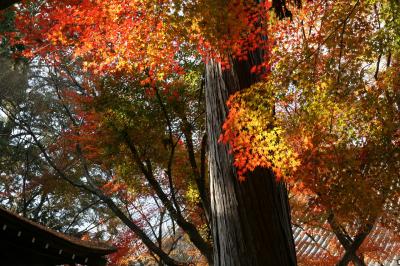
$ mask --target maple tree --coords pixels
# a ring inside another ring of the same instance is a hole
[[[123,73],[123,79],[137,81],[144,86],[165,88],[176,73],[183,73],[180,64],[175,55],[193,46],[205,58],[210,57],[216,59],[225,71],[234,67],[230,62],[231,55],[243,62],[252,57],[252,51],[268,49],[264,40],[266,35],[264,23],[258,23],[264,20],[271,3],[267,1],[260,4],[241,1],[225,3],[219,1],[179,2],[152,2],[116,1],[107,3],[96,1],[44,1],[38,8],[20,8],[17,20],[18,33],[13,36],[19,43],[18,38],[25,47],[24,56],[38,55],[57,66],[60,62],[60,50],[81,60],[85,71],[102,76],[112,75],[117,76]],[[226,228],[234,229],[231,233],[221,234],[223,242],[233,244],[232,249],[229,247],[222,252],[232,253],[231,260],[247,264],[246,259],[259,260],[259,264],[268,261],[272,262],[276,256],[281,257],[279,250],[287,250],[288,254],[285,259],[289,265],[295,263],[294,245],[291,235],[289,214],[284,185],[276,183],[269,170],[263,169],[258,180],[266,184],[250,184],[261,190],[253,195],[256,199],[251,199],[249,203],[258,201],[257,196],[263,197],[270,192],[274,193],[274,197],[280,197],[282,201],[269,200],[269,204],[259,210],[260,214],[273,212],[274,216],[259,216],[255,213],[250,212],[255,223],[266,229],[262,235],[256,232],[261,227],[236,221],[230,215],[226,223],[232,225]],[[227,238],[234,237],[235,227],[241,225],[241,238],[247,243],[232,242]],[[275,1],[271,4],[280,16],[285,16],[284,2]],[[266,254],[263,248],[264,235],[275,249]],[[254,245],[254,255],[242,256],[245,245]],[[217,221],[223,218],[219,213],[232,211],[214,209],[211,216]],[[219,250],[214,255],[219,258],[216,264],[223,263],[228,257]],[[228,162],[232,170],[229,173],[232,183],[237,181],[232,163]],[[243,206],[236,206],[234,211],[243,213],[249,207]],[[213,225],[214,237],[224,229]],[[243,199],[233,194],[227,202]],[[259,68],[268,68],[262,63],[265,58],[261,55]],[[210,142],[215,143],[216,130],[211,135]],[[283,236],[274,229],[275,225],[282,228]],[[265,227],[264,222],[274,224]],[[251,238],[258,235],[258,241]],[[264,175],[268,177],[264,180],[260,178]],[[218,241],[217,248],[223,243]],[[89,119],[96,119],[92,114]],[[249,178],[248,184],[254,182]],[[226,106],[224,102],[219,108]],[[215,19],[208,23],[209,18]],[[206,77],[207,84],[211,81]],[[247,71],[250,75],[250,67]],[[148,246],[152,244],[147,241]]]
[[[220,265],[297,265],[296,256],[290,221],[290,210],[286,187],[282,180],[277,180],[270,168],[259,166],[249,173],[243,183],[238,177],[233,155],[229,146],[218,141],[222,133],[222,127],[228,115],[226,103],[230,95],[238,91],[244,91],[252,85],[262,79],[263,75],[269,72],[269,67],[266,61],[269,56],[269,34],[261,37],[263,44],[248,52],[247,60],[242,61],[234,56],[230,57],[230,68],[225,70],[217,60],[210,60],[206,65],[205,82],[206,86],[207,126],[210,140],[209,145],[209,164],[212,207],[214,215],[212,224],[215,247],[215,264]],[[278,18],[290,17],[290,12],[287,8],[284,1],[273,1],[272,6]],[[299,1],[294,2],[300,6]]]
[[[345,250],[338,265],[346,265],[350,260],[357,265],[364,265],[363,261],[355,254],[376,223],[388,224],[396,233],[399,224],[393,219],[398,213],[399,181],[399,157],[398,134],[399,130],[398,73],[397,57],[398,51],[398,24],[396,24],[398,5],[390,1],[380,2],[354,1],[353,5],[345,9],[340,1],[314,1],[300,10],[295,10],[291,22],[278,22],[271,31],[274,35],[270,36],[277,45],[272,49],[271,60],[272,73],[267,78],[244,92],[236,93],[229,101],[230,111],[221,140],[230,144],[241,179],[245,179],[245,174],[260,166],[271,166],[278,177],[285,178],[293,187],[293,193],[306,193],[308,201],[302,204],[296,219],[303,219],[306,214],[302,208],[319,214],[322,224],[327,221]]]
[[[211,255],[206,238],[208,231],[200,201],[206,204],[205,177],[204,169],[196,165],[204,165],[204,159],[199,159],[200,152],[199,145],[193,135],[202,136],[200,129],[203,117],[197,117],[201,109],[197,98],[199,80],[195,62],[188,62],[193,68],[192,72],[170,84],[168,90],[161,90],[155,99],[155,88],[145,89],[139,82],[129,81],[124,82],[112,77],[97,80],[83,72],[79,61],[66,63],[65,55],[59,54],[61,60],[55,68],[48,69],[48,61],[37,59],[37,72],[30,72],[30,90],[34,91],[28,99],[33,104],[26,106],[21,102],[13,103],[7,100],[2,107],[4,113],[19,129],[23,137],[28,136],[29,146],[33,146],[39,153],[40,161],[46,164],[49,180],[55,180],[48,185],[57,187],[67,197],[80,201],[77,207],[85,204],[84,199],[68,196],[65,181],[73,185],[72,193],[86,195],[93,198],[101,196],[103,200],[93,200],[86,209],[91,209],[97,213],[98,226],[104,227],[112,211],[116,212],[121,221],[135,230],[136,236],[151,247],[148,255],[156,261],[163,261],[173,265],[184,263],[175,261],[172,257],[178,257],[181,252],[175,251],[189,238],[186,232],[191,230],[191,237],[198,237],[194,242],[201,245],[206,257]],[[135,167],[133,150],[137,148],[142,153],[147,154],[146,165],[151,161],[155,169],[143,171],[139,164]],[[150,210],[142,211],[137,207],[146,202],[153,201],[153,197],[157,206]],[[189,262],[195,260],[204,260],[197,248],[187,243],[191,251],[197,254],[195,258],[186,258]],[[125,125],[127,115],[131,119],[138,119],[139,125],[131,122]],[[158,226],[154,225],[154,216],[164,217]],[[160,236],[152,234],[156,227],[160,227]],[[135,248],[143,254],[143,242]],[[141,88],[129,93],[128,86]],[[49,99],[48,103],[40,102],[40,96]],[[164,256],[160,258],[154,255],[154,250]],[[131,157],[128,148],[121,148],[129,142]],[[141,179],[145,174],[150,185]],[[45,108],[53,108],[53,112],[48,114]],[[46,172],[39,169],[38,174],[44,176]],[[186,231],[174,229],[181,225]],[[159,121],[157,128],[151,121]],[[94,98],[93,91],[101,94]],[[72,222],[79,224],[76,216]],[[183,136],[188,147],[184,148]],[[82,173],[89,179],[82,180]],[[110,135],[104,139],[104,132]],[[64,182],[57,180],[56,176],[60,177]],[[170,212],[175,212],[172,220]],[[182,124],[176,129],[176,123]],[[170,128],[167,134],[165,127]],[[122,249],[129,252],[133,249]],[[143,135],[143,130],[149,134]],[[114,241],[121,241],[116,237]],[[97,141],[103,138],[103,142]]]
[[[398,4],[394,1],[354,1],[350,6],[344,1],[310,1],[302,6],[300,2],[270,1],[259,3],[236,1],[226,3],[220,1],[66,1],[27,3],[21,7],[16,21],[19,31],[10,35],[15,42],[25,46],[24,55],[28,57],[38,56],[54,67],[62,66],[66,57],[82,69],[75,74],[82,83],[78,93],[70,92],[62,96],[73,108],[71,123],[63,135],[65,142],[57,145],[80,160],[88,177],[87,164],[99,171],[117,173],[117,177],[100,181],[103,191],[91,191],[110,204],[109,195],[121,194],[131,185],[124,177],[127,157],[133,154],[133,162],[156,193],[172,217],[190,237],[194,245],[211,261],[210,248],[179,213],[180,206],[172,191],[170,199],[164,196],[163,181],[171,187],[172,165],[163,161],[169,156],[159,150],[163,145],[171,148],[170,159],[180,152],[179,138],[183,137],[188,160],[207,222],[212,222],[215,264],[228,264],[291,265],[296,263],[285,183],[291,185],[291,193],[305,195],[306,203],[293,202],[319,216],[319,222],[327,222],[345,250],[340,262],[344,265],[351,261],[359,266],[364,263],[357,252],[375,224],[397,228],[396,219],[399,177],[398,151],[399,145],[398,61],[399,35]],[[207,111],[207,129],[209,142],[210,200],[204,184],[204,165],[199,169],[192,139],[199,132],[192,132],[185,113],[193,108],[190,103],[184,111],[178,107],[187,87],[182,80],[190,69],[180,54],[188,52],[186,59],[198,54],[202,56],[206,66],[204,73]],[[176,264],[146,239],[146,246],[168,264]],[[167,169],[165,179],[153,176],[154,165]],[[152,122],[155,116],[165,121],[164,126],[154,131]],[[176,186],[189,189],[188,180],[174,180]],[[163,144],[155,145],[154,140],[165,134],[165,127],[168,132]],[[306,217],[303,208],[294,212],[296,220]],[[144,130],[150,135],[143,138],[136,137]],[[133,117],[144,123],[136,128]],[[159,104],[160,112],[147,107]],[[275,15],[268,13],[270,8],[275,9]]]
[[[115,86],[103,80],[103,88],[98,90],[99,96],[94,99],[95,111],[78,111],[79,119],[85,120],[85,126],[75,128],[65,136],[74,141],[78,140],[86,157],[97,164],[103,164],[114,169],[116,178],[121,180],[115,184],[111,183],[104,186],[111,185],[111,192],[117,192],[124,188],[117,185],[122,179],[129,187],[134,186],[136,181],[132,180],[139,170],[147,184],[151,188],[171,217],[189,236],[194,245],[210,260],[211,250],[209,245],[193,224],[196,220],[201,223],[205,217],[196,217],[195,213],[190,214],[196,206],[185,200],[185,191],[190,191],[190,187],[197,187],[199,192],[199,198],[203,204],[207,201],[207,196],[202,189],[205,185],[204,174],[199,171],[197,155],[193,135],[197,129],[196,122],[190,112],[195,110],[195,102],[190,99],[189,94],[181,94],[183,89],[189,90],[183,81],[178,82],[162,94],[155,87],[142,90],[134,90],[131,94],[128,89],[136,84],[130,84],[126,87],[111,89]],[[88,97],[83,97],[84,104],[90,104]],[[158,128],[151,122],[155,120],[160,122]],[[185,104],[191,105],[191,109],[186,109]],[[99,138],[103,138],[104,142],[98,142]],[[140,120],[140,126],[136,125]],[[169,130],[165,133],[165,127]],[[116,102],[116,98],[121,100]],[[164,105],[169,102],[169,106]],[[180,139],[184,137],[184,142]]]
[[[194,244],[186,244],[197,256],[187,260],[205,260],[201,256],[197,245],[207,245],[207,224],[200,202],[201,195],[196,185],[205,182],[203,173],[196,173],[197,164],[202,165],[199,144],[185,145],[181,138],[186,135],[185,142],[190,143],[197,140],[191,135],[201,133],[202,118],[198,116],[195,106],[201,107],[198,102],[198,77],[196,70],[170,87],[170,92],[153,99],[149,90],[126,90],[134,83],[121,83],[110,78],[94,83],[78,83],[75,71],[79,71],[79,65],[73,65],[43,73],[43,69],[33,75],[33,90],[40,91],[38,87],[44,88],[42,93],[51,99],[51,106],[57,107],[51,114],[36,113],[34,121],[27,119],[26,113],[34,111],[28,106],[15,105],[16,111],[6,108],[2,109],[6,115],[16,123],[22,132],[31,138],[32,144],[44,155],[41,159],[49,168],[49,178],[61,177],[64,182],[63,186],[57,185],[61,191],[65,189],[65,180],[75,187],[72,193],[100,197],[95,203],[104,209],[94,210],[100,213],[100,226],[106,226],[108,218],[103,217],[117,216],[119,222],[108,225],[112,229],[115,224],[126,224],[150,249],[149,256],[173,265],[183,263],[174,261],[173,257],[177,257],[181,253],[174,251],[190,238]],[[140,152],[140,157],[145,158],[146,168],[136,160],[136,152]],[[135,247],[138,253],[143,252],[143,242]],[[160,228],[161,236],[153,236],[156,227]],[[157,216],[163,217],[158,225],[154,225]],[[81,92],[92,92],[97,89],[97,96]],[[201,249],[205,256],[211,253],[206,249]],[[180,94],[180,101],[171,95]],[[150,201],[155,201],[155,205],[150,208]],[[141,211],[143,204],[146,202],[146,209]],[[163,105],[167,102],[171,103],[168,107]],[[192,155],[195,161],[189,162]],[[166,132],[169,122],[171,127]],[[124,240],[114,238],[118,242]]]
[[[20,121],[14,119],[18,118],[31,123],[38,131],[44,128],[37,123],[41,120],[45,123],[49,123],[49,116],[43,115],[49,111],[51,104],[51,99],[44,97],[45,92],[37,90],[29,92],[27,85],[27,66],[20,63],[15,63],[12,59],[4,57],[1,61],[2,75],[0,79],[1,94],[0,101],[0,151],[0,205],[25,217],[54,229],[80,237],[85,228],[97,223],[107,215],[101,207],[97,205],[98,200],[89,195],[81,194],[79,190],[59,180],[55,179],[51,169],[41,156],[41,151],[32,142],[28,133],[20,129]],[[99,213],[96,217],[90,214],[89,209]],[[52,138],[48,130],[45,138]]]

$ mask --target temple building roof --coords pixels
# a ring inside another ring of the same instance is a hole
[[[10,265],[34,265],[39,266],[43,265],[76,264],[95,266],[105,265],[106,261],[105,256],[116,251],[116,248],[100,242],[92,241],[85,241],[56,231],[22,217],[5,209],[0,207],[0,247],[2,255],[1,261]]]

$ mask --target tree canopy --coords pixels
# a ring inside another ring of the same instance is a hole
[[[213,206],[214,191],[207,165],[207,148],[214,139],[207,139],[206,116],[205,85],[208,64],[214,61],[226,85],[239,84],[222,109],[229,111],[216,145],[227,145],[233,157],[234,175],[243,187],[259,169],[269,169],[274,182],[288,186],[294,227],[323,228],[333,233],[341,245],[331,262],[346,265],[351,261],[356,265],[365,265],[363,255],[385,260],[392,254],[378,257],[379,249],[361,251],[373,228],[382,228],[394,236],[399,233],[400,157],[400,6],[396,0],[339,0],[289,1],[145,0],[79,0],[38,0],[21,2],[11,13],[7,9],[2,15],[5,34],[1,41],[2,65],[6,69],[1,76],[0,107],[2,117],[0,129],[1,200],[22,213],[40,220],[39,213],[47,211],[53,213],[75,204],[75,208],[66,215],[71,223],[79,223],[81,210],[86,213],[81,223],[98,219],[105,229],[102,236],[118,243],[120,250],[111,260],[115,264],[127,263],[131,260],[172,265],[213,263],[212,221],[218,214]],[[240,83],[240,70],[253,79],[247,87]],[[53,221],[42,221],[67,230],[72,226]],[[3,1],[0,11],[18,1]],[[228,82],[230,73],[239,72]],[[11,56],[25,59],[14,62]]]

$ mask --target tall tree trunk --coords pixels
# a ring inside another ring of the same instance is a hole
[[[207,127],[209,139],[209,157],[210,185],[212,216],[212,227],[214,246],[214,265],[258,265],[267,266],[296,265],[296,256],[290,221],[290,213],[287,192],[284,184],[276,181],[272,172],[268,169],[259,168],[252,172],[244,182],[240,182],[237,178],[232,155],[228,153],[229,147],[217,141],[221,133],[221,127],[227,115],[228,110],[225,103],[230,95],[235,92],[247,88],[257,81],[258,77],[250,72],[252,65],[260,63],[263,57],[261,50],[250,54],[249,60],[240,62],[233,61],[231,69],[222,71],[220,65],[214,61],[209,61],[206,66],[206,85]]]

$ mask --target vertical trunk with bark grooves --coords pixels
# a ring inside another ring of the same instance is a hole
[[[207,116],[207,128],[209,139],[209,155],[210,185],[212,216],[212,226],[214,246],[214,265],[258,265],[267,266],[296,265],[296,256],[290,221],[290,213],[287,192],[284,184],[276,182],[275,178],[270,170],[260,168],[251,173],[243,183],[238,181],[233,163],[233,157],[229,154],[227,145],[218,142],[222,125],[225,120],[227,113],[226,101],[230,95],[236,91],[246,88],[257,81],[257,76],[249,73],[252,65],[259,63],[262,58],[262,53],[251,53],[249,61],[239,62],[234,62],[230,70],[222,71],[219,64],[211,61],[206,65],[206,94]]]

